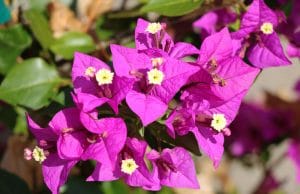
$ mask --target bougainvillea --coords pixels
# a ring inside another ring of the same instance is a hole
[[[211,159],[215,168],[219,167],[224,150],[224,139],[232,133],[244,134],[249,131],[246,127],[232,130],[228,128],[235,118],[244,97],[262,68],[274,66],[282,66],[290,64],[283,51],[276,29],[280,21],[278,15],[267,6],[263,0],[254,0],[242,17],[240,27],[236,32],[225,26],[236,21],[238,14],[226,8],[208,13],[193,24],[200,29],[203,40],[199,49],[187,42],[175,42],[168,33],[166,23],[152,23],[139,18],[135,30],[135,48],[129,48],[111,43],[112,62],[111,66],[96,58],[79,52],[75,52],[72,70],[72,80],[74,88],[72,95],[75,107],[62,110],[55,115],[46,128],[41,128],[28,116],[28,127],[39,143],[33,150],[25,149],[25,159],[33,159],[42,165],[45,182],[53,194],[59,193],[59,189],[66,181],[71,168],[79,161],[93,160],[97,162],[93,172],[86,181],[109,181],[122,178],[128,185],[154,191],[160,190],[162,186],[193,188],[199,188],[194,164],[189,148],[184,145],[177,145],[167,142],[182,136],[192,135],[197,144],[197,148]],[[254,142],[236,142],[233,138],[231,147],[234,154],[240,155],[257,144]],[[149,142],[146,131],[161,130],[170,137],[162,142],[162,138],[158,137],[155,144]],[[253,111],[262,118],[269,117],[269,113],[250,106],[248,111]],[[261,138],[271,139],[278,134],[264,133]],[[273,124],[266,121],[265,126],[272,129]],[[292,146],[290,150],[291,157],[298,161],[294,155]],[[167,147],[164,143],[170,143]]]

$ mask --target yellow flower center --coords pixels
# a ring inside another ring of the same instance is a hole
[[[260,28],[260,29],[264,34],[269,35],[273,33],[274,32],[273,25],[273,24],[269,22],[266,22],[262,24]]]
[[[157,67],[161,65],[163,62],[163,58],[159,57],[155,58],[151,58],[151,62],[153,66],[153,67]]]
[[[111,84],[113,79],[114,73],[107,69],[103,69],[105,68],[101,69],[98,71],[97,71],[96,75],[96,79],[98,83],[98,85]]]
[[[121,171],[125,173],[130,175],[139,167],[133,159],[125,159],[127,160],[122,160],[121,169]]]
[[[37,146],[36,146],[33,151],[32,154],[33,159],[38,162],[41,163],[46,159],[46,156],[44,150],[40,148]]]
[[[220,132],[226,127],[227,123],[226,119],[224,115],[225,114],[213,114],[213,119],[211,123],[211,127],[213,127],[216,131]]]
[[[148,80],[150,84],[154,84],[161,85],[162,82],[164,78],[164,73],[161,71],[155,68],[147,72]]]
[[[149,23],[146,29],[146,32],[153,34],[155,34],[161,30],[162,28],[161,24],[159,23]]]
[[[94,77],[94,75],[96,71],[97,70],[93,67],[88,67],[85,71],[85,75],[89,77]]]

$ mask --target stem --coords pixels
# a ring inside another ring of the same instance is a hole
[[[160,48],[159,45],[159,38],[158,33],[154,33],[156,34],[153,34],[155,43],[156,45],[155,44],[156,48],[160,49],[158,48]]]
[[[274,168],[275,168],[285,159],[287,154],[285,153],[287,152],[283,152],[277,159],[272,162],[269,163],[266,167],[265,171],[270,171]]]
[[[247,10],[247,6],[244,4],[245,3],[241,1],[237,1],[238,6],[240,7],[240,11],[244,11],[243,12]]]

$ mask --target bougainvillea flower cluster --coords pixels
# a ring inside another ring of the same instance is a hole
[[[208,12],[205,14],[203,16],[193,23],[193,27],[198,31],[200,32],[201,36],[201,38],[204,38],[218,31],[222,28],[229,24],[234,23],[237,19],[237,14],[229,8],[221,8],[223,9],[219,9]]]
[[[226,142],[226,146],[231,155],[239,157],[248,154],[254,153],[258,153],[262,152],[263,147],[281,138],[291,132],[292,126],[292,122],[291,115],[290,111],[288,111],[272,108],[268,108],[258,104],[243,103],[240,108],[239,113],[235,119],[232,123],[230,127],[234,135],[228,137],[228,141]]]
[[[232,33],[232,37],[237,40],[241,40],[242,44],[241,49],[242,53],[240,54],[245,54],[252,65],[261,68],[276,66],[288,65],[291,63],[285,55],[278,36],[275,29],[278,25],[281,18],[272,10],[265,4],[263,0],[256,0],[251,4],[241,20],[241,25],[240,29],[236,32]],[[245,52],[245,47],[247,48]]]
[[[183,136],[191,135],[196,144],[198,149],[211,159],[214,167],[218,167],[222,158],[224,147],[224,139],[232,133],[228,126],[236,116],[242,100],[260,71],[263,67],[286,65],[290,63],[283,53],[279,40],[274,30],[278,23],[278,19],[275,13],[265,5],[262,0],[254,0],[247,11],[242,17],[240,30],[231,33],[227,27],[222,28],[216,27],[217,23],[225,25],[236,20],[237,15],[228,10],[222,10],[212,13],[215,17],[213,21],[206,23],[205,18],[195,24],[201,26],[207,30],[205,37],[199,49],[187,42],[175,42],[167,32],[167,25],[163,23],[152,23],[139,18],[135,31],[135,38],[136,48],[129,48],[114,44],[110,45],[112,56],[112,66],[94,57],[79,52],[75,53],[72,71],[72,79],[74,87],[72,95],[75,106],[61,110],[53,118],[45,128],[40,127],[28,116],[28,127],[37,140],[37,145],[33,150],[25,149],[25,159],[32,159],[41,163],[45,182],[53,194],[59,193],[59,189],[66,181],[71,168],[80,161],[95,160],[95,168],[91,175],[87,177],[87,181],[108,181],[123,179],[128,185],[149,190],[160,190],[161,186],[195,188],[199,188],[195,167],[191,154],[185,146],[170,143],[167,147],[157,132],[155,144],[147,137],[148,131],[163,131],[171,140]],[[216,17],[222,13],[226,13],[229,17],[223,18]],[[252,64],[246,64],[245,56]]]
[[[287,37],[289,41],[289,43],[286,50],[288,55],[291,57],[300,58],[300,33],[299,29],[300,23],[300,16],[299,12],[300,6],[300,2],[296,0],[292,0],[291,3],[291,12],[286,21],[281,23],[279,26],[279,31]]]

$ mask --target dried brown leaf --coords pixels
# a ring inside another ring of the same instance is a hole
[[[300,100],[297,100],[293,102],[285,100],[281,98],[270,93],[267,93],[266,96],[266,105],[271,108],[275,108],[276,109],[285,111],[290,112],[292,117],[291,121],[293,122],[292,125],[293,128],[298,129],[300,128]]]
[[[113,1],[114,0],[78,0],[77,3],[77,11],[81,20],[85,22],[86,24],[91,25],[92,22],[99,16],[108,11],[112,9]]]
[[[87,25],[83,24],[80,20],[76,18],[75,13],[68,7],[64,4],[56,0],[51,2],[48,6],[48,10],[50,15],[50,26],[54,34],[54,37],[59,37],[63,35],[64,33],[68,31],[85,32],[87,31]]]
[[[5,153],[1,162],[1,168],[2,168],[10,172],[15,174],[23,179],[28,185],[31,190],[39,188],[43,185],[41,170],[41,166],[39,164],[35,163],[32,161],[27,161],[23,158],[24,154],[24,148],[29,147],[33,144],[32,143],[28,141],[26,137],[20,136],[11,136],[8,140],[8,144]]]

